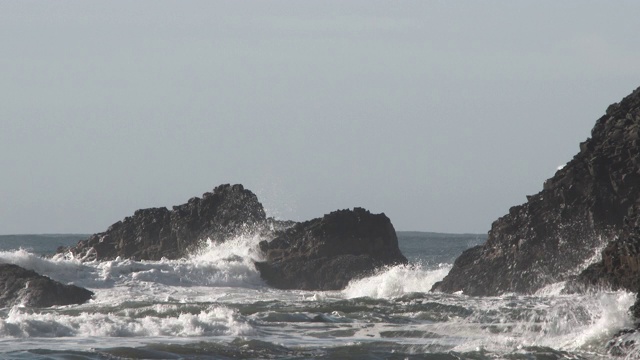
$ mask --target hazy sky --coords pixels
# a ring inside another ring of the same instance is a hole
[[[272,217],[307,220],[337,209],[360,206],[387,214],[397,229],[448,232],[486,232],[494,220],[542,189],[542,182],[573,157],[607,107],[640,86],[640,1],[101,1],[0,1],[0,234],[21,233],[99,232],[140,208],[178,205],[223,183],[241,183],[256,193]]]

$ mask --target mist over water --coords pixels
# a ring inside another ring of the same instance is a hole
[[[85,305],[35,309],[16,306],[0,310],[0,357],[18,358],[65,357],[80,356],[86,358],[121,357],[146,358],[406,358],[467,358],[482,359],[505,358],[582,358],[593,359],[609,357],[605,346],[615,333],[632,325],[628,308],[633,304],[634,295],[624,292],[601,292],[578,295],[563,295],[559,290],[563,285],[551,286],[533,296],[470,297],[463,294],[429,293],[431,286],[445,276],[461,251],[485,240],[483,236],[398,232],[400,247],[411,264],[385,268],[370,277],[352,281],[343,291],[284,291],[267,287],[252,263],[260,259],[257,236],[238,237],[221,244],[205,242],[198,252],[180,260],[136,261],[120,259],[98,262],[83,262],[63,253],[47,259],[27,250],[4,247],[0,252],[0,262],[14,263],[47,275],[56,280],[89,288],[97,295]]]

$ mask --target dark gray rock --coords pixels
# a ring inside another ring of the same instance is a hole
[[[60,249],[59,252],[71,251],[77,257],[87,259],[107,260],[119,257],[137,260],[158,260],[162,258],[175,259],[183,256],[199,245],[201,241],[209,238],[214,241],[222,241],[249,231],[267,231],[274,226],[282,225],[273,219],[266,219],[263,207],[254,194],[240,185],[227,185],[217,186],[213,192],[204,194],[202,198],[194,197],[185,204],[174,206],[172,210],[165,208],[154,208],[138,210],[131,216],[110,226],[107,231],[95,234],[70,249]]]
[[[119,257],[137,260],[158,260],[162,258],[173,259],[183,257],[200,245],[202,240],[209,238],[214,241],[222,241],[244,233],[258,234],[272,241],[261,241],[260,246],[267,260],[256,264],[263,278],[273,286],[290,289],[342,289],[352,279],[372,272],[382,266],[408,262],[400,252],[395,231],[389,219],[383,214],[374,215],[363,209],[336,211],[321,218],[301,223],[289,221],[279,221],[265,217],[264,209],[254,194],[240,185],[221,185],[211,193],[205,193],[203,198],[192,198],[185,204],[168,209],[164,208],[154,208],[135,211],[134,215],[112,225],[107,231],[93,235],[70,249],[59,249],[58,252],[70,252],[81,259],[94,260],[107,260]]]
[[[81,304],[89,300],[94,295],[91,291],[72,285],[64,285],[45,276],[40,275],[33,271],[25,269],[19,266],[11,264],[0,264],[0,307],[9,307],[15,305],[23,305],[31,307],[48,307],[56,305],[60,305]]]
[[[507,292],[531,293],[551,283],[571,279],[581,272],[587,260],[597,255],[599,250],[606,246],[603,263],[594,265],[580,277],[583,284],[614,284],[637,291],[637,281],[622,281],[621,277],[638,276],[638,232],[630,227],[629,223],[640,224],[635,207],[640,201],[640,87],[620,102],[609,107],[606,114],[597,121],[592,131],[592,137],[580,145],[580,152],[550,179],[546,181],[541,192],[529,197],[525,204],[511,208],[508,214],[493,223],[486,243],[480,247],[468,250],[456,261],[451,271],[441,282],[434,285],[433,290],[448,292],[462,291],[469,295],[497,295]]]
[[[382,266],[406,263],[407,259],[400,252],[395,231],[389,219],[383,214],[373,214],[361,208],[336,211],[322,217],[298,224],[282,232],[274,240],[261,242],[260,247],[267,261],[255,263],[262,276],[271,286],[283,289],[325,290],[343,289],[351,280],[371,273]]]

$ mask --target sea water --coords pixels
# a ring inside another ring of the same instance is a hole
[[[550,286],[533,295],[510,294],[497,297],[472,297],[461,294],[430,293],[431,286],[446,275],[455,259],[464,249],[483,242],[486,237],[478,235],[454,235],[398,231],[400,247],[410,264],[381,269],[371,277],[354,280],[342,291],[284,291],[269,287],[261,279],[253,264],[261,259],[258,236],[241,236],[220,244],[205,241],[199,251],[179,260],[133,261],[125,259],[97,262],[83,262],[66,253],[44,258],[43,253],[53,253],[58,246],[74,244],[78,238],[56,238],[49,247],[27,236],[16,242],[0,237],[0,262],[13,263],[46,275],[56,280],[88,288],[96,294],[87,304],[39,309],[18,306],[0,309],[0,357],[23,359],[106,359],[129,358],[167,359],[235,359],[239,358],[314,359],[602,359],[611,357],[606,346],[614,334],[633,325],[629,310],[635,298],[631,293],[605,291],[575,295],[561,294],[562,284]]]

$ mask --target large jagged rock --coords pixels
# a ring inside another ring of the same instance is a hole
[[[373,214],[361,208],[336,211],[322,217],[298,224],[282,232],[274,240],[261,242],[260,247],[267,261],[255,263],[262,276],[271,286],[283,289],[323,290],[335,290],[344,288],[350,280],[371,273],[381,266],[406,263],[407,259],[403,256],[398,247],[398,242],[394,228],[387,216],[383,214]]]
[[[172,210],[165,208],[154,208],[138,210],[131,216],[110,226],[107,231],[93,235],[89,238],[81,241],[72,249],[60,249],[59,252],[71,251],[77,258],[106,260],[118,257],[140,260],[158,260],[162,258],[175,259],[183,256],[200,244],[200,241],[208,238],[214,241],[222,241],[248,231],[258,231],[260,227],[265,228],[277,222],[266,219],[263,207],[254,194],[240,185],[227,185],[217,186],[212,193],[205,193],[202,198],[193,197],[185,204],[174,206]]]
[[[22,305],[32,307],[47,307],[59,305],[81,304],[91,299],[93,292],[74,285],[64,285],[45,276],[40,275],[33,271],[25,269],[19,266],[11,264],[0,264],[0,307],[8,307],[16,305]]]
[[[469,295],[496,295],[508,292],[531,293],[548,284],[569,279],[581,272],[589,259],[597,257],[601,249],[606,246],[602,263],[590,267],[581,277],[583,283],[614,284],[637,289],[637,277],[640,266],[638,232],[629,227],[629,223],[639,224],[636,206],[640,200],[640,87],[619,103],[611,105],[593,128],[591,138],[580,144],[580,152],[550,179],[546,181],[541,192],[528,198],[528,203],[511,208],[508,214],[494,222],[484,245],[467,250],[458,258],[449,274],[440,282],[434,285],[433,290],[447,292],[461,291]]]
[[[263,278],[274,287],[293,289],[343,289],[351,279],[370,273],[382,266],[408,262],[400,252],[395,231],[389,219],[383,214],[374,215],[363,209],[336,211],[321,218],[301,223],[289,221],[279,221],[265,217],[264,209],[254,194],[240,185],[221,185],[211,193],[205,193],[202,199],[194,197],[185,204],[168,209],[158,208],[139,210],[132,216],[112,225],[107,231],[93,235],[70,249],[59,249],[59,253],[71,253],[77,258],[91,260],[109,260],[118,257],[139,260],[175,259],[186,255],[204,239],[222,241],[241,234],[259,235],[272,241],[261,241],[260,246],[267,260],[256,264]]]

